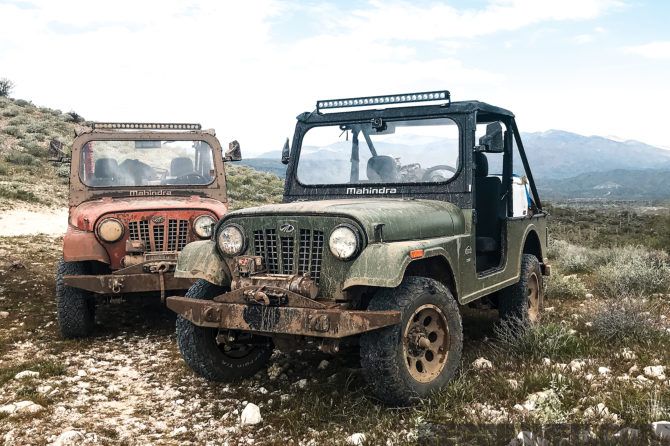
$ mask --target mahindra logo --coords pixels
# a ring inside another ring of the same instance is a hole
[[[164,222],[165,220],[165,218],[161,216],[155,216],[153,217],[152,218],[152,222],[156,224],[160,224]]]
[[[356,188],[357,187],[346,188],[346,194],[360,195],[375,194],[397,194],[397,188],[381,187],[374,187],[370,188],[366,187]]]
[[[295,230],[294,226],[288,223],[285,223],[280,226],[279,231],[285,233],[291,233]]]
[[[172,192],[169,190],[154,190],[147,189],[143,190],[130,190],[129,192],[129,196],[133,197],[134,196],[171,196]]]

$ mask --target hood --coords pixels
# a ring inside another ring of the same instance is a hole
[[[96,221],[104,214],[141,211],[164,211],[177,210],[208,211],[215,214],[217,218],[221,218],[227,211],[227,205],[217,200],[197,196],[183,197],[169,197],[125,198],[104,198],[85,202],[70,209],[69,224],[80,229],[92,231]]]
[[[465,222],[462,210],[451,203],[443,201],[416,199],[342,199],[340,200],[331,200],[300,202],[266,205],[245,209],[231,213],[229,217],[262,215],[293,216],[305,215],[314,216],[339,216],[351,218],[361,224],[370,238],[376,225],[383,224],[383,241],[394,241],[431,238],[463,233],[465,229]]]

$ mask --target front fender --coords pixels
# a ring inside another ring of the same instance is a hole
[[[445,237],[427,240],[369,244],[365,249],[354,261],[344,281],[343,290],[356,285],[391,288],[397,287],[403,280],[406,268],[412,261],[441,256],[447,261],[449,265],[455,266],[451,260],[457,256],[459,239],[455,237]],[[409,251],[423,249],[425,254],[421,257],[416,259],[410,258]],[[456,281],[458,276],[454,270],[454,274]]]
[[[209,240],[204,241],[198,241],[187,244],[179,254],[174,276],[177,278],[184,278],[203,279],[211,283],[222,286],[226,286],[230,284],[231,280],[231,275],[229,267],[219,254],[216,248],[215,242]]]

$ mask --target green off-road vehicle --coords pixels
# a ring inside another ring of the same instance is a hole
[[[184,359],[193,370],[211,380],[230,380],[251,376],[264,366],[275,346],[283,350],[297,347],[302,342],[317,343],[322,350],[335,354],[343,344],[359,344],[362,369],[377,397],[390,404],[407,404],[447,384],[454,376],[460,361],[463,339],[459,306],[481,301],[497,308],[502,318],[537,321],[543,304],[543,277],[551,270],[545,257],[547,238],[546,220],[512,112],[477,101],[452,102],[446,90],[423,93],[318,101],[316,111],[298,116],[291,149],[286,142],[281,158],[287,166],[284,202],[228,213],[216,226],[211,240],[189,243],[179,256],[176,277],[200,278],[184,297],[168,297],[167,306],[178,313],[177,338]]]

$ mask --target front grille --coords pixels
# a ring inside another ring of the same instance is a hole
[[[263,257],[269,273],[278,274],[292,274],[296,272],[300,274],[308,273],[317,283],[320,277],[324,240],[323,231],[314,231],[306,229],[300,229],[297,247],[295,237],[286,236],[277,237],[276,230],[272,229],[253,231],[253,245],[254,255]]]
[[[188,220],[169,219],[166,224],[164,220],[162,223],[155,223],[148,220],[138,220],[128,222],[129,234],[129,240],[134,241],[141,241],[144,245],[146,252],[168,252],[181,251],[187,243],[188,239],[189,224]]]

